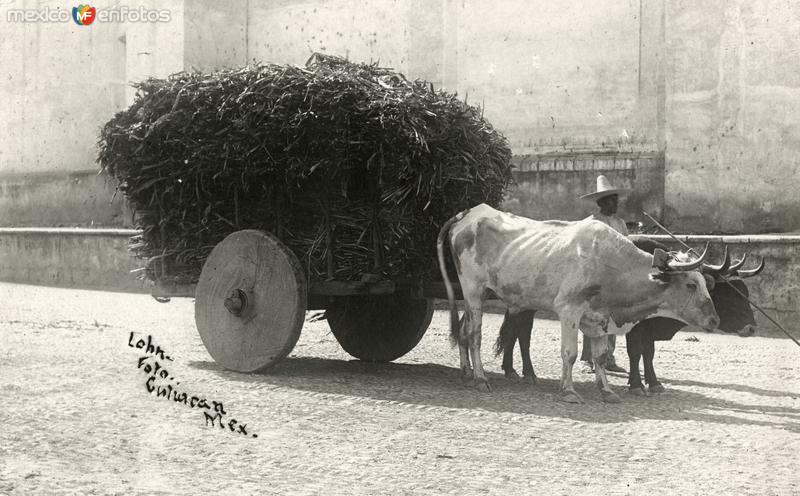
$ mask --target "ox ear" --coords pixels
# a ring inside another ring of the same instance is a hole
[[[656,248],[653,253],[653,260],[652,267],[660,270],[658,271],[666,271],[667,269],[670,258],[667,252],[659,248]]]
[[[658,270],[649,274],[649,279],[660,286],[664,287],[668,285],[672,279],[672,276],[676,274],[674,273]]]
[[[706,285],[708,291],[712,291],[715,287],[716,283],[714,276],[707,274],[703,273],[705,274],[702,274],[704,279],[705,279]]]

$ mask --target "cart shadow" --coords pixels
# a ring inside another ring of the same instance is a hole
[[[800,409],[743,403],[673,388],[662,394],[648,397],[631,396],[625,387],[611,386],[622,399],[622,404],[606,404],[601,401],[600,394],[592,380],[586,381],[576,375],[575,389],[585,400],[584,404],[570,404],[559,401],[559,379],[538,378],[536,385],[507,379],[497,373],[487,373],[494,392],[486,393],[461,384],[459,369],[436,364],[375,363],[306,357],[288,357],[265,373],[243,374],[225,370],[212,361],[189,362],[191,367],[208,371],[232,382],[265,384],[315,393],[347,396],[412,405],[545,417],[566,418],[576,421],[595,423],[617,423],[644,419],[712,422],[723,424],[766,426],[800,433]],[[716,389],[736,389],[736,385],[705,383],[697,381],[664,381],[668,386],[685,384]],[[743,386],[746,391],[773,397],[795,397],[791,394]]]

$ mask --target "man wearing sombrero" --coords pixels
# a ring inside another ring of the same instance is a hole
[[[629,234],[624,220],[617,216],[618,201],[619,195],[628,193],[629,189],[614,188],[604,175],[598,175],[596,182],[596,191],[582,196],[579,198],[597,201],[599,212],[594,213],[587,218],[603,222],[625,236]],[[608,346],[609,352],[609,358],[606,363],[606,370],[616,372],[628,372],[617,364],[613,355],[615,348],[616,336],[610,333]],[[584,338],[581,359],[584,363],[584,370],[593,371],[590,341]]]

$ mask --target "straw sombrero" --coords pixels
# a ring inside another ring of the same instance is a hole
[[[603,175],[598,175],[596,183],[596,187],[597,191],[592,193],[586,194],[579,197],[582,199],[595,200],[595,201],[606,196],[617,194],[618,195],[626,194],[631,190],[623,188],[614,188],[608,179]]]

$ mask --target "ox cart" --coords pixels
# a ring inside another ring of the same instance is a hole
[[[131,107],[115,115],[101,130],[99,161],[129,201],[140,234],[131,239],[130,250],[146,262],[144,276],[155,283],[154,297],[195,296],[197,328],[211,356],[227,369],[249,372],[267,368],[289,354],[297,341],[307,309],[324,309],[334,336],[348,353],[362,360],[391,361],[405,354],[419,342],[431,320],[434,297],[445,296],[444,286],[431,281],[439,272],[434,248],[440,227],[456,212],[480,203],[499,205],[511,180],[511,152],[506,139],[485,119],[482,110],[422,80],[411,81],[390,69],[315,53],[304,67],[259,64],[209,73],[187,72],[136,83],[137,95]]]
[[[310,281],[296,255],[273,234],[258,230],[241,230],[232,233],[216,246],[206,260],[197,284],[185,285],[157,282],[151,294],[159,301],[167,301],[172,297],[195,297],[195,324],[206,349],[216,362],[228,369],[241,372],[254,372],[270,367],[291,353],[301,333],[307,310],[324,310],[332,332],[344,350],[355,358],[367,361],[388,362],[401,357],[413,349],[423,337],[432,319],[435,298],[448,298],[443,282],[414,280],[389,280],[366,276],[360,281]],[[458,283],[453,283],[456,296],[460,298]]]

